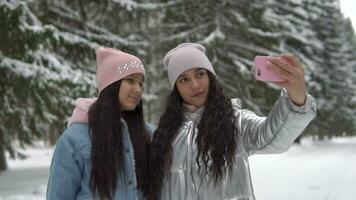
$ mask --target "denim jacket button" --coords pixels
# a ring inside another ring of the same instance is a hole
[[[132,185],[132,181],[129,181],[129,185]]]
[[[129,149],[125,149],[125,152],[128,153],[129,153]]]

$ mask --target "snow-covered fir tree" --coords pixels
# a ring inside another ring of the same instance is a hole
[[[157,122],[164,108],[165,99],[170,90],[162,60],[167,51],[182,42],[199,42],[206,46],[208,56],[211,60],[226,94],[230,97],[240,97],[244,105],[260,114],[267,114],[273,105],[280,90],[272,84],[255,81],[253,77],[253,60],[256,55],[276,55],[282,53],[294,53],[305,66],[308,91],[319,100],[318,116],[307,130],[309,134],[322,138],[346,134],[356,134],[356,37],[349,20],[345,20],[341,13],[337,0],[269,0],[265,1],[253,0],[225,0],[221,1],[207,0],[109,0],[105,1],[83,0],[43,0],[35,1],[3,0],[0,4],[0,71],[1,75],[0,120],[0,170],[5,168],[4,151],[8,150],[15,156],[11,141],[18,140],[22,144],[28,144],[36,138],[49,138],[52,144],[65,127],[77,97],[92,97],[97,95],[95,77],[95,49],[100,46],[107,46],[120,49],[137,56],[143,60],[147,74],[144,91],[145,117],[150,121]]]
[[[12,140],[18,140],[22,146],[30,143],[36,138],[50,138],[51,145],[55,143],[58,136],[64,129],[74,106],[75,99],[79,97],[92,97],[97,95],[95,76],[95,49],[101,46],[114,47],[141,57],[145,57],[146,53],[143,47],[148,46],[141,31],[143,29],[140,24],[146,16],[140,16],[138,10],[152,10],[153,4],[139,4],[132,1],[108,1],[103,3],[95,1],[53,1],[49,0],[35,1],[27,1],[7,0],[1,2],[1,21],[2,26],[0,38],[2,44],[0,48],[0,73],[4,76],[1,80],[1,107],[0,118],[1,122],[0,131],[0,159],[3,164],[1,170],[7,166],[4,160],[4,151],[9,150],[12,156],[16,155],[12,147]]]
[[[0,11],[2,27],[0,36],[1,40],[0,55],[1,90],[0,135],[0,154],[2,159],[4,155],[4,150],[8,150],[12,156],[16,155],[10,142],[15,139],[19,141],[21,146],[25,144],[29,144],[36,138],[43,138],[45,133],[49,133],[50,131],[57,132],[65,126],[65,122],[69,112],[74,103],[73,96],[86,94],[90,94],[89,86],[93,84],[93,76],[87,73],[83,70],[72,68],[75,63],[70,61],[65,55],[61,55],[61,50],[66,44],[68,47],[77,45],[70,42],[74,40],[67,41],[67,37],[59,32],[57,28],[51,25],[43,25],[33,12],[29,8],[25,1],[12,1],[3,3]],[[6,168],[6,163],[1,159],[1,169]],[[88,59],[84,63],[88,64],[92,61]],[[85,54],[84,50],[81,54]]]
[[[354,111],[355,105],[352,100],[355,95],[355,86],[353,82],[355,75],[352,70],[355,58],[355,49],[354,34],[349,25],[342,15],[340,10],[339,1],[335,0],[323,0],[322,2],[314,2],[320,10],[315,19],[311,20],[313,25],[313,29],[317,32],[317,38],[323,42],[323,49],[314,53],[318,60],[316,60],[319,69],[313,75],[315,81],[321,85],[320,90],[315,92],[315,94],[319,101],[319,113],[315,125],[318,125],[317,133],[321,138],[325,137],[340,136],[346,134],[348,135],[355,134],[356,128]]]

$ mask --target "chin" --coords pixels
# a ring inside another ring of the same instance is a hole
[[[197,107],[200,107],[204,105],[204,103],[198,102],[194,102],[196,103],[193,103],[191,104]]]
[[[199,98],[201,99],[196,99],[195,103],[194,101],[192,105],[197,106],[195,107],[200,107],[205,105],[207,99],[205,98]]]
[[[135,110],[135,109],[137,105],[133,106],[126,106],[122,109],[125,111],[131,111]]]

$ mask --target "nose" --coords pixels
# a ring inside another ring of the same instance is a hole
[[[141,87],[140,83],[136,83],[134,86],[134,92],[138,94],[141,94],[142,92],[142,85]]]
[[[198,80],[194,79],[192,79],[191,84],[192,82],[191,86],[193,90],[198,89],[200,86],[200,84]]]

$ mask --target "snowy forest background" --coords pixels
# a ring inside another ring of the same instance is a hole
[[[308,90],[318,101],[318,115],[303,134],[318,139],[356,135],[356,37],[350,21],[342,15],[338,0],[142,0],[105,0],[101,1],[89,0],[0,0],[0,142],[0,171],[6,168],[5,150],[13,156],[22,156],[12,147],[15,140],[22,146],[37,140],[45,140],[49,145],[53,145],[66,126],[67,120],[73,110],[76,97],[92,97],[97,95],[95,76],[95,49],[100,46],[114,47],[136,55],[144,61],[147,74],[144,99],[147,121],[156,122],[163,109],[162,105],[166,96],[170,90],[162,62],[164,54],[171,48],[182,42],[199,42],[207,47],[208,55],[228,96],[241,98],[246,107],[260,114],[266,115],[273,105],[279,93],[280,89],[271,84],[260,83],[255,80],[251,71],[254,55],[276,55],[282,53],[293,53],[304,63]]]

